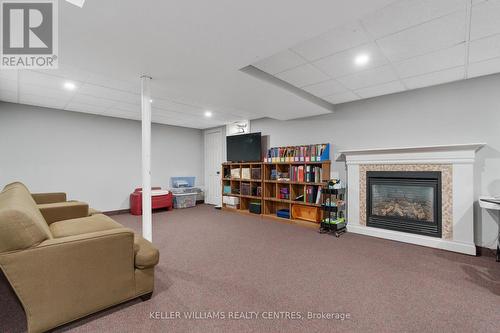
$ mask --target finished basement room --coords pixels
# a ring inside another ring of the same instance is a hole
[[[0,333],[76,332],[198,332],[202,333],[403,332],[500,332],[500,0],[319,0],[306,1],[0,0]]]

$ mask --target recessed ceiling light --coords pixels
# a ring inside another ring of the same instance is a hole
[[[354,62],[357,66],[363,66],[367,64],[370,60],[370,56],[368,54],[362,53],[364,54],[360,54],[355,57]]]
[[[153,99],[150,99],[150,103],[153,103]]]
[[[204,112],[204,116],[207,117],[212,117],[213,113],[211,112],[213,111],[207,110]]]
[[[72,91],[76,89],[76,85],[72,82],[68,82],[70,81],[64,83],[64,87],[67,91],[68,90]]]

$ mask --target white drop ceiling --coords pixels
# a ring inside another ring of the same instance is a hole
[[[140,75],[146,73],[152,76],[153,122],[196,128],[208,128],[243,119],[269,117],[283,120],[329,113],[330,109],[315,104],[290,91],[248,75],[238,70],[250,64],[332,104],[336,104],[500,72],[500,0],[320,0],[291,2],[286,0],[244,2],[221,0],[191,2],[181,1],[157,1],[87,0],[82,9],[61,1],[59,5],[59,22],[60,68],[56,70],[0,70],[0,100],[5,101],[129,119],[140,119]],[[370,62],[363,68],[355,66],[352,59],[362,52],[371,56]],[[66,81],[74,82],[77,88],[72,91],[63,90]],[[212,110],[213,118],[203,117],[205,110]]]
[[[57,70],[34,70],[4,71],[0,72],[0,100],[4,101],[59,109],[129,119],[140,120],[141,114],[140,81],[130,82],[114,80],[98,75],[62,66]],[[157,123],[196,128],[205,128],[219,125],[225,121],[235,121],[241,119],[242,115],[233,115],[226,110],[221,114],[209,119],[202,118],[207,107],[180,100],[164,99],[161,91],[153,84],[152,91],[152,120]],[[65,82],[73,82],[76,86],[76,90],[70,91],[63,88]]]
[[[269,57],[255,62],[253,66],[333,104],[337,104],[455,81],[500,72],[500,0],[398,0],[380,9],[339,26],[319,35],[296,44]],[[368,54],[371,60],[364,66],[357,66],[354,61],[355,57],[361,54]]]

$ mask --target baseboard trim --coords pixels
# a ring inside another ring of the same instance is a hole
[[[356,225],[346,225],[349,232],[355,233],[402,242],[429,247],[476,256],[476,247],[474,244],[470,244],[454,241],[446,240],[439,238],[403,233],[395,231]]]
[[[496,249],[492,249],[478,246],[477,245],[476,250],[477,256],[482,256],[496,258]]]
[[[130,213],[130,209],[119,209],[121,210],[117,210],[107,211],[103,212],[103,214],[108,216],[119,215],[123,214]]]

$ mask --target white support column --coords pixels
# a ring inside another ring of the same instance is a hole
[[[141,85],[142,91],[141,95],[142,101],[141,111],[142,127],[142,234],[145,239],[152,241],[152,218],[151,195],[151,103],[150,82],[152,78],[144,74],[141,78]]]

